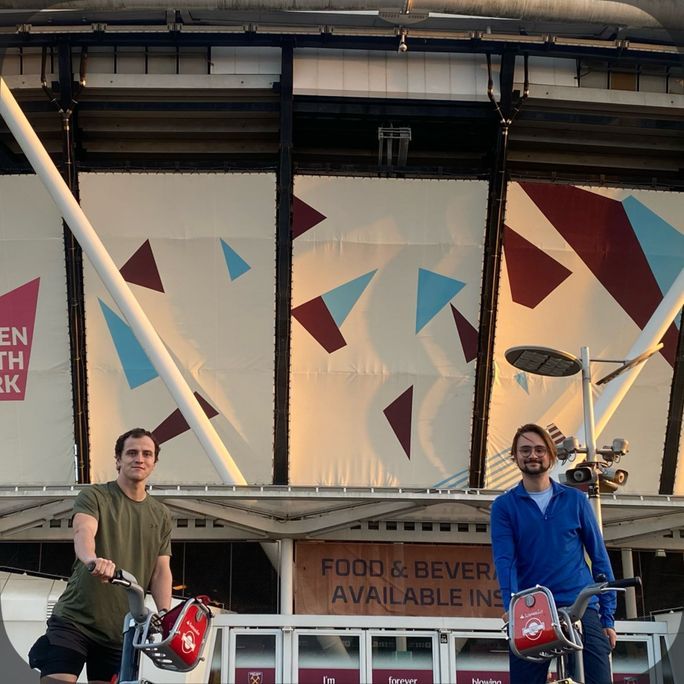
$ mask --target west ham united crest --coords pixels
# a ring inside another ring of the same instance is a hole
[[[263,684],[264,679],[263,672],[248,672],[248,684]]]

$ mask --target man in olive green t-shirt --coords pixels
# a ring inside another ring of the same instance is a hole
[[[66,589],[53,609],[46,634],[35,643],[29,654],[30,666],[41,671],[41,684],[74,684],[85,665],[90,684],[108,684],[119,669],[124,617],[128,609],[126,592],[109,586],[108,582],[117,568],[125,569],[136,577],[141,586],[150,590],[158,610],[168,610],[171,602],[172,577],[170,567],[171,543],[171,522],[167,508],[147,494],[146,485],[158,459],[160,448],[152,433],[137,427],[121,435],[115,445],[117,480],[100,485],[92,485],[82,490],[75,499],[73,525],[76,560]],[[87,564],[95,564],[90,573]]]

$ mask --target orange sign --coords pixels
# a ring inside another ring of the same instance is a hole
[[[444,545],[299,542],[296,546],[295,595],[295,612],[299,614],[440,616],[447,617],[501,617],[503,610],[490,547]]]

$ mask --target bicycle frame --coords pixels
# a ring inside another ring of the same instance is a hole
[[[120,669],[117,684],[152,684],[138,679],[141,653],[134,645],[139,642],[141,634],[145,631],[149,632],[151,623],[155,614],[144,605],[144,591],[133,575],[122,570],[117,570],[115,576],[110,580],[111,584],[123,587],[127,591],[129,604],[129,613],[125,616],[123,626],[123,639]]]

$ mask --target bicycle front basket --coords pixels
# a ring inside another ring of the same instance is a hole
[[[547,660],[561,653],[577,650],[578,646],[567,638],[563,633],[561,622],[552,594],[546,587],[538,586],[519,592],[512,597],[509,610],[510,623],[509,628],[509,637],[511,649],[517,656],[526,660],[537,661]]]
[[[162,641],[155,642],[145,638],[143,643],[134,645],[146,654],[154,663],[160,669],[184,672],[194,669],[200,661],[204,645],[209,632],[209,628],[212,612],[199,597],[188,599],[165,614],[162,618]]]

